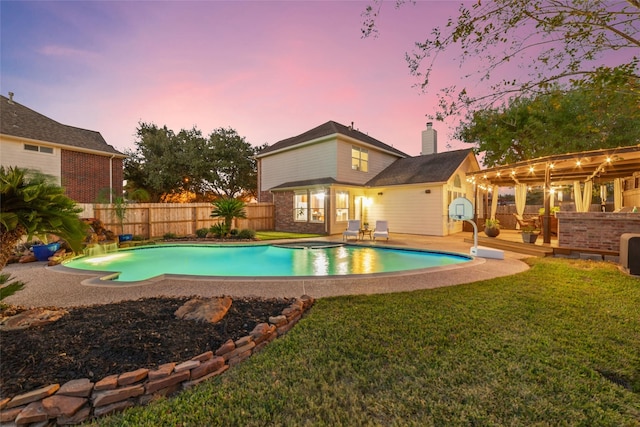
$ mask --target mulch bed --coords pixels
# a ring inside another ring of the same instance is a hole
[[[287,299],[234,299],[232,305],[224,319],[215,324],[175,319],[174,312],[190,298],[171,298],[159,297],[102,305],[68,308],[69,313],[52,324],[15,331],[0,331],[0,397],[10,397],[54,383],[62,384],[73,379],[87,378],[95,382],[109,375],[122,373],[142,368],[154,368],[167,362],[182,362],[210,350],[214,351],[229,339],[235,340],[250,333],[257,324],[267,322],[269,317],[278,315],[294,301]]]

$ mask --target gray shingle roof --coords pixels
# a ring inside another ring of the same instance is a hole
[[[305,180],[293,181],[283,183],[276,186],[269,190],[279,190],[293,188],[300,188],[314,186],[327,185],[331,185],[335,184],[340,185],[345,185],[362,186],[358,184],[344,182],[340,182],[335,179],[331,177],[324,177],[326,178],[321,178]]]
[[[460,150],[438,153],[407,158],[398,159],[383,171],[366,183],[366,186],[375,187],[395,185],[444,182],[451,178],[455,171],[472,151],[471,149]]]
[[[282,140],[262,150],[258,155],[258,157],[268,153],[290,147],[319,138],[335,134],[341,134],[358,140],[370,145],[395,154],[401,157],[407,157],[408,155],[397,149],[350,127],[341,124],[334,121],[329,121],[317,127],[296,136]]]
[[[123,154],[107,143],[99,132],[83,129],[62,124],[5,97],[0,95],[0,133],[11,136],[58,144],[76,148],[103,152],[122,156]]]

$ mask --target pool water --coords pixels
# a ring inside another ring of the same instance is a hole
[[[82,257],[65,262],[64,266],[69,268],[104,272],[112,275],[111,280],[122,282],[142,281],[165,274],[203,276],[242,277],[276,277],[280,276],[305,277],[357,275],[394,272],[444,266],[470,261],[472,257],[450,253],[344,245],[320,247],[309,246],[296,248],[267,245],[240,246],[180,245],[163,245],[124,250],[101,255]]]

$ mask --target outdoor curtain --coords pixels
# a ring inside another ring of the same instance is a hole
[[[493,193],[491,209],[491,219],[495,219],[496,215],[497,208],[498,202],[498,196],[499,188],[496,184],[493,187]]]
[[[614,211],[617,211],[622,208],[622,180],[621,178],[617,178],[615,179],[614,180]]]
[[[527,187],[526,184],[515,184],[515,201],[516,211],[519,216],[523,216],[526,204]],[[518,229],[520,228],[519,223],[516,223],[516,228]]]
[[[585,182],[583,191],[581,193],[581,186],[579,181],[574,181],[574,198],[575,202],[576,212],[588,212],[591,204],[592,198],[592,181]]]

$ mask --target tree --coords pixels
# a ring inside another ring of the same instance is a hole
[[[431,85],[431,76],[440,54],[452,48],[459,48],[461,68],[468,62],[476,61],[466,68],[475,70],[462,78],[471,86],[483,81],[490,83],[488,93],[473,94],[468,88],[452,86],[441,89],[439,96],[439,110],[432,116],[441,120],[448,116],[491,107],[510,98],[546,93],[558,84],[587,85],[606,79],[613,75],[637,77],[640,42],[640,1],[576,0],[494,0],[474,2],[470,8],[462,4],[457,19],[450,18],[444,28],[436,27],[425,41],[416,43],[415,51],[406,55],[410,70],[419,80],[423,90]],[[376,21],[379,17],[381,0],[374,0],[374,6],[366,7],[362,32],[365,37],[377,34]],[[513,73],[505,73],[506,66],[515,63],[527,71],[525,78],[512,78]],[[606,66],[602,64],[603,55],[615,52],[616,65]],[[638,101],[640,94],[637,86],[631,89]],[[396,0],[398,8],[409,1]],[[477,60],[482,55],[482,65],[478,69]],[[510,76],[495,80],[495,74]]]
[[[477,151],[484,152],[484,164],[489,167],[552,154],[640,144],[640,109],[634,99],[634,93],[619,91],[619,83],[614,81],[601,84],[583,85],[569,91],[557,89],[547,94],[539,95],[532,98],[520,97],[501,107],[475,111],[457,128],[455,136],[462,141],[477,144]]]
[[[21,238],[26,235],[29,239],[34,236],[43,236],[47,234],[55,234],[68,242],[72,249],[77,252],[81,250],[86,228],[85,224],[80,220],[79,214],[83,210],[77,207],[73,200],[64,195],[64,189],[50,182],[49,178],[43,175],[15,167],[4,168],[0,167],[0,269],[4,268],[16,245]]]
[[[211,133],[209,137],[210,147],[213,151],[212,162],[210,169],[209,181],[211,190],[228,198],[244,196],[256,196],[257,188],[257,170],[256,161],[254,157],[261,148],[255,148],[248,143],[233,129],[218,128]]]
[[[197,185],[199,172],[197,168],[201,163],[203,139],[200,131],[195,128],[188,130],[181,130],[177,135],[165,126],[161,128],[154,124],[140,123],[136,131],[137,138],[135,151],[128,151],[124,164],[124,177],[127,181],[127,190],[143,189],[147,191],[152,201],[160,201],[168,194],[174,194],[192,190],[199,191]]]
[[[214,209],[212,210],[211,217],[223,217],[225,221],[225,228],[226,232],[230,232],[233,218],[246,218],[245,204],[242,200],[230,198],[221,198],[212,202]]]
[[[208,138],[204,138],[198,129],[182,130],[176,134],[165,126],[161,128],[152,124],[141,123],[137,131],[136,151],[129,153],[124,165],[125,178],[128,192],[140,187],[146,190],[153,201],[163,201],[174,195],[188,193],[193,194],[196,200],[209,200],[216,195],[228,197],[255,195],[257,186],[255,154],[258,150],[248,143],[232,129],[216,129]]]

